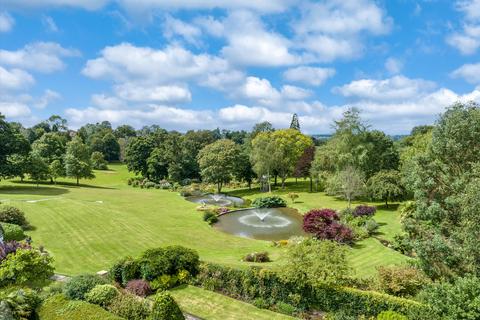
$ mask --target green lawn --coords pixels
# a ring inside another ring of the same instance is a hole
[[[170,292],[183,311],[208,320],[292,320],[296,318],[277,313],[267,310],[257,308],[253,305],[230,298],[223,295],[192,286],[185,286],[174,289]]]
[[[97,178],[89,181],[79,187],[75,186],[72,180],[61,180],[62,184],[37,186],[30,184],[5,181],[0,182],[0,202],[14,205],[24,210],[35,229],[28,232],[32,237],[36,245],[42,245],[54,255],[56,272],[71,275],[108,269],[114,261],[126,255],[136,256],[145,249],[158,246],[174,244],[186,246],[197,250],[203,260],[234,266],[244,266],[249,265],[240,259],[248,253],[256,251],[268,251],[273,261],[270,265],[281,263],[282,249],[272,247],[271,243],[232,236],[218,231],[203,222],[201,214],[195,211],[196,205],[185,200],[176,193],[162,190],[145,190],[132,188],[126,185],[126,180],[130,175],[122,164],[112,164],[109,171],[96,172]],[[383,246],[376,239],[368,239],[357,244],[351,251],[351,262],[358,276],[367,276],[372,274],[378,265],[401,263],[405,261],[405,257]],[[344,202],[320,193],[299,192],[300,196],[297,203],[291,205],[303,212],[315,207],[341,208],[345,206]],[[379,210],[375,218],[382,224],[380,229],[386,238],[390,238],[401,229],[396,211]],[[250,198],[258,196],[258,191],[236,190],[236,194]],[[289,189],[307,190],[305,183],[289,182]]]

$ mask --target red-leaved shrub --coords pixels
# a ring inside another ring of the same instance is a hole
[[[339,217],[335,211],[331,209],[313,209],[304,215],[303,227],[304,231],[315,235],[316,238],[322,240],[333,240],[342,243],[346,243],[348,244],[353,242],[353,233],[351,229],[339,222]]]
[[[128,282],[125,288],[127,291],[131,293],[141,297],[145,297],[151,294],[152,290],[150,285],[147,281],[139,279],[135,279],[137,280],[132,280]]]
[[[376,207],[372,206],[364,205],[359,205],[354,209],[353,214],[353,216],[357,217],[364,216],[373,216],[376,212]]]

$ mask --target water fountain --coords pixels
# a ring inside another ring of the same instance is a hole
[[[258,210],[259,209],[254,209],[253,213],[263,222],[264,221],[266,217],[270,215],[270,212],[268,211],[263,213]]]
[[[262,240],[279,240],[286,239],[296,235],[304,235],[302,228],[303,218],[296,210],[289,208],[258,208],[252,209],[233,211],[219,217],[219,221],[215,225],[216,228],[224,232],[238,236],[252,238]]]
[[[226,195],[224,194],[204,194],[206,195],[192,196],[186,197],[185,199],[192,202],[200,204],[204,206],[208,205],[212,205],[222,207],[239,206],[243,204],[244,200],[240,198]]]

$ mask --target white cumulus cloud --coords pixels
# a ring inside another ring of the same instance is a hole
[[[283,77],[287,80],[293,82],[299,82],[307,84],[313,86],[319,86],[323,84],[327,79],[334,76],[336,72],[334,68],[323,68],[315,67],[299,66],[301,67],[291,68],[284,72]]]

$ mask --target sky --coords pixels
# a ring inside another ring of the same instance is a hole
[[[30,127],[55,113],[67,119],[71,128],[106,120],[114,126],[129,124],[137,128],[147,125],[156,124],[169,130],[185,131],[192,129],[250,129],[256,122],[269,121],[277,128],[288,127],[293,113],[298,113],[302,131],[312,134],[331,133],[333,120],[338,119],[347,108],[356,106],[371,127],[392,134],[406,134],[416,125],[433,123],[446,108],[456,102],[480,101],[480,0],[253,0],[0,0],[0,112],[8,119]]]

